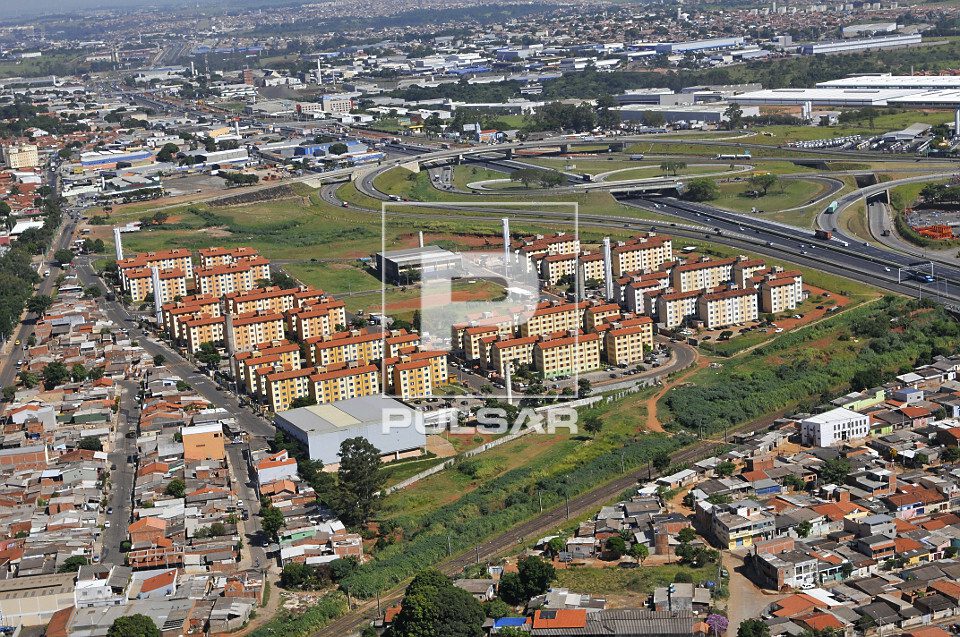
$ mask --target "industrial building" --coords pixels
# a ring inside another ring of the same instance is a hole
[[[769,89],[745,93],[736,97],[738,104],[755,106],[766,105],[787,105],[800,106],[807,104],[814,106],[837,106],[858,108],[876,106],[886,106],[890,100],[908,97],[917,94],[916,90],[890,89],[818,88],[791,88]]]
[[[942,76],[914,75],[870,74],[843,78],[816,83],[818,88],[850,89],[910,89],[915,91],[924,90],[960,89],[960,76],[946,75]]]
[[[376,260],[377,266],[383,281],[396,284],[407,283],[437,273],[456,270],[461,267],[462,259],[460,255],[433,245],[376,253]]]
[[[419,456],[426,444],[426,437],[422,426],[416,426],[420,413],[398,400],[381,396],[367,396],[320,405],[315,405],[276,413],[275,420],[276,426],[303,444],[312,460],[317,460],[323,463],[325,470],[336,470],[339,464],[339,451],[341,443],[350,438],[363,437],[379,450],[384,461]]]
[[[671,105],[651,104],[632,104],[619,107],[619,112],[623,121],[644,122],[649,114],[657,114],[662,115],[666,123],[671,124],[679,122],[700,122],[712,124],[717,124],[727,120],[725,113],[731,104],[727,102],[714,102],[707,104]],[[749,106],[750,102],[744,102],[737,96],[736,101],[741,105],[744,117],[753,117],[759,115],[759,108]]]
[[[735,48],[744,45],[744,38],[740,37],[730,37],[726,38],[718,38],[703,40],[681,42],[665,43],[658,43],[655,50],[657,54],[663,54],[667,55],[676,54],[684,54]]]
[[[910,34],[885,37],[855,39],[833,42],[828,42],[804,44],[799,47],[800,53],[806,55],[854,53],[885,49],[918,46],[922,43],[922,36],[918,34]]]

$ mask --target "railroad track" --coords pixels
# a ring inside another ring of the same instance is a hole
[[[627,489],[647,480],[661,475],[648,466],[634,470],[573,498],[566,503],[545,511],[541,514],[436,565],[439,571],[449,576],[456,576],[469,566],[498,557],[555,529],[567,521],[598,509],[606,502],[613,500]],[[314,633],[314,637],[342,637],[355,634],[377,618],[378,600],[363,600],[346,614]],[[688,464],[710,456],[716,452],[717,444],[715,440],[703,440],[670,455],[673,464]],[[409,580],[379,595],[379,608],[384,609],[399,602]],[[730,428],[728,434],[755,430],[768,425],[782,414],[778,414]]]

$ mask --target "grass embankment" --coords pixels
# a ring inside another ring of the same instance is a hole
[[[748,196],[744,193],[755,189],[745,180],[738,182],[724,182],[718,184],[720,195],[710,203],[722,208],[743,213],[750,212],[752,208],[772,213],[802,206],[822,196],[828,189],[825,183],[803,179],[784,179],[770,188],[765,196],[753,197]]]
[[[691,431],[716,432],[739,423],[792,409],[811,409],[829,397],[849,390],[851,383],[872,386],[882,383],[904,369],[932,359],[935,354],[953,354],[960,345],[960,328],[940,307],[927,307],[917,302],[896,297],[884,297],[876,302],[853,309],[802,330],[782,335],[745,356],[731,359],[720,369],[705,369],[690,377],[689,382],[668,392],[658,405],[660,419]]]
[[[602,568],[572,566],[557,571],[556,586],[582,593],[597,595],[633,594],[646,595],[652,594],[655,588],[665,586],[676,581],[676,577],[682,573],[688,575],[693,582],[700,582],[717,579],[717,568],[712,565],[695,568],[678,564],[665,564],[663,565],[645,565],[635,569],[624,569],[612,567]]]

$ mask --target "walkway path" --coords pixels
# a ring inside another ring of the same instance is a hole
[[[692,374],[706,367],[710,363],[707,359],[697,355],[694,365],[672,380],[664,384],[660,390],[647,400],[646,405],[646,418],[645,427],[647,431],[658,432],[664,432],[663,426],[657,416],[657,403],[669,390],[681,383]]]

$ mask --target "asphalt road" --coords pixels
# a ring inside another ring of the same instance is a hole
[[[113,447],[109,454],[109,460],[111,464],[111,486],[107,505],[112,508],[112,514],[105,514],[105,520],[110,522],[110,527],[104,529],[102,536],[101,563],[124,564],[124,556],[120,551],[120,545],[127,537],[127,529],[132,517],[132,499],[135,477],[135,465],[128,463],[128,457],[136,452],[136,437],[127,437],[128,432],[135,432],[138,420],[139,406],[137,397],[138,385],[136,381],[126,380],[121,382],[121,396],[118,425]]]

